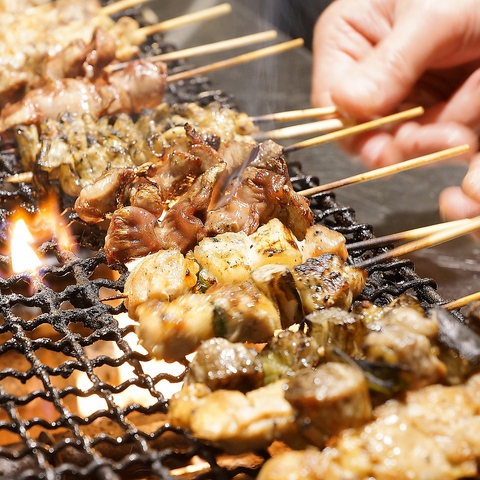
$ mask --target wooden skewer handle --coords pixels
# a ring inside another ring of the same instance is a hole
[[[390,259],[404,255],[424,248],[428,248],[473,232],[480,229],[480,216],[473,218],[468,222],[457,227],[444,230],[427,236],[421,239],[413,241],[395,248],[385,253],[358,263],[355,266],[359,268],[366,268]]]
[[[262,32],[245,36],[203,45],[195,47],[170,52],[149,57],[148,60],[151,62],[164,62],[181,59],[218,52],[230,49],[237,48],[274,39],[278,36],[276,30],[270,30],[268,31]],[[123,62],[123,63],[108,65],[104,70],[108,72],[112,72],[126,68],[130,62]]]
[[[469,219],[462,219],[454,221],[436,224],[387,235],[373,238],[348,244],[346,248],[349,250],[366,249],[386,245],[394,242],[406,240],[411,240],[423,237],[430,234],[457,226],[469,222]]]
[[[443,305],[441,306],[444,308],[449,311],[461,308],[472,302],[480,300],[480,292],[476,292],[476,293],[462,297],[458,299]]]
[[[348,123],[348,119],[333,118],[314,122],[306,123],[282,128],[263,132],[252,133],[252,137],[257,141],[267,139],[277,140],[281,139],[296,138],[304,136],[337,130],[344,128]]]
[[[276,54],[295,48],[301,47],[304,44],[303,39],[295,39],[290,41],[285,42],[264,48],[228,59],[217,62],[180,73],[171,75],[167,77],[167,82],[171,83],[183,80],[207,73],[212,71],[237,65],[265,57],[271,55]]]
[[[285,153],[293,152],[300,149],[319,145],[344,138],[348,136],[364,132],[399,121],[416,117],[422,115],[424,111],[423,107],[416,107],[408,110],[363,123],[335,132],[310,139],[291,145],[285,148]]]
[[[387,176],[414,168],[426,165],[467,152],[469,150],[469,146],[465,144],[460,146],[454,147],[420,157],[397,164],[384,167],[336,181],[308,189],[298,192],[300,195],[308,196],[341,187]]]
[[[152,0],[121,0],[103,7],[99,10],[99,14],[102,15],[108,16],[138,5],[144,3],[151,1]]]
[[[274,113],[256,116],[250,116],[251,120],[255,122],[277,121],[279,122],[295,120],[311,118],[322,116],[338,114],[338,109],[334,106],[326,107],[312,108],[288,111]]]
[[[190,24],[215,18],[219,16],[227,14],[231,12],[231,4],[226,3],[216,6],[188,14],[164,21],[157,24],[144,27],[138,30],[144,35],[148,36]]]

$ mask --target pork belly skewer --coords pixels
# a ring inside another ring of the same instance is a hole
[[[211,8],[159,23],[155,25],[141,28],[135,20],[129,17],[123,17],[116,22],[105,15],[97,14],[96,9],[82,6],[84,14],[80,19],[60,16],[62,23],[55,27],[55,19],[48,20],[48,32],[42,32],[41,25],[36,25],[38,38],[19,38],[12,50],[6,50],[2,58],[4,66],[2,81],[0,85],[0,107],[19,100],[27,92],[55,80],[66,78],[85,77],[94,80],[102,74],[104,67],[114,61],[126,61],[139,52],[139,45],[145,42],[148,36],[158,31],[165,31],[183,25],[218,17],[231,11],[230,4],[223,4]],[[15,32],[21,27],[16,26]]]
[[[167,66],[162,62],[153,63],[143,59],[133,61],[123,70],[104,75],[92,82],[84,78],[68,79],[53,81],[47,86],[29,92],[23,100],[2,110],[0,132],[17,125],[35,123],[44,118],[55,118],[65,112],[81,115],[87,113],[97,120],[100,116],[118,113],[138,113],[144,108],[150,108],[157,105],[162,101],[166,84],[190,78],[216,69],[225,68],[286,51],[303,45],[303,39],[295,39],[205,66],[167,76]]]

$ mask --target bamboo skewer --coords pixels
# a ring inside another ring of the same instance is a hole
[[[309,123],[291,126],[273,130],[256,132],[251,135],[257,141],[268,139],[276,140],[292,138],[296,138],[303,136],[339,130],[346,127],[351,124],[351,120],[347,119],[333,118]]]
[[[463,307],[472,302],[480,300],[480,292],[476,292],[476,293],[471,294],[445,304],[441,306],[448,311],[458,309]]]
[[[303,46],[303,39],[298,38],[293,40],[288,41],[234,57],[207,65],[171,75],[167,77],[167,82],[172,83],[217,70],[222,68],[226,68],[244,63],[289,50]]]
[[[411,109],[360,124],[352,126],[340,131],[324,135],[300,142],[284,148],[285,153],[288,153],[312,146],[317,146],[332,141],[338,140],[348,136],[364,132],[396,122],[405,120],[419,116],[424,113],[423,107],[416,107]]]
[[[404,171],[437,162],[441,160],[459,155],[468,151],[469,147],[466,143],[465,145],[454,147],[406,161],[398,164],[391,165],[349,177],[326,184],[300,191],[298,193],[305,196],[309,196],[337,188],[387,176]],[[343,132],[344,130],[337,132],[333,132],[333,134]]]
[[[435,233],[430,234],[423,238],[413,241],[392,249],[385,253],[369,259],[356,263],[354,267],[361,268],[366,268],[382,262],[388,260],[425,248],[431,247],[448,241],[473,232],[480,229],[480,216],[476,216],[468,221],[449,229],[445,229]]]
[[[312,108],[288,111],[279,112],[268,114],[250,117],[252,121],[257,122],[275,121],[279,122],[297,120],[338,114],[337,108],[333,106],[329,107],[324,107]]]
[[[154,34],[164,32],[179,27],[188,25],[192,23],[213,19],[231,12],[231,4],[225,3],[196,12],[191,13],[161,22],[154,25],[150,25],[139,29],[139,32],[146,37]]]
[[[380,237],[373,238],[349,244],[346,246],[348,251],[362,249],[366,249],[383,246],[400,241],[418,239],[430,234],[460,225],[469,222],[469,219],[462,219],[454,221],[436,224],[387,235]]]
[[[226,40],[213,43],[171,52],[150,57],[147,59],[152,62],[161,61],[165,62],[175,60],[181,59],[228,50],[229,49],[237,48],[275,39],[278,33],[274,30],[267,31]],[[110,72],[116,71],[125,68],[130,62],[122,62],[122,63],[110,65],[105,68],[105,71]]]
[[[108,16],[138,5],[148,2],[152,0],[120,0],[116,2],[99,9],[99,15],[103,15]]]

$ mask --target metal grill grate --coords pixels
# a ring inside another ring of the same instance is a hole
[[[41,246],[41,253],[55,260],[54,265],[44,267],[37,276],[10,275],[10,259],[5,253],[0,259],[0,267],[6,277],[0,280],[0,477],[22,479],[79,479],[174,478],[175,469],[188,465],[195,458],[206,463],[208,468],[186,475],[190,478],[230,479],[242,474],[253,478],[268,453],[264,452],[238,457],[230,457],[190,436],[188,432],[165,426],[165,414],[168,408],[165,389],[182,381],[184,373],[148,373],[147,368],[152,360],[131,347],[126,337],[133,334],[133,326],[120,324],[119,316],[125,313],[123,303],[100,300],[122,292],[127,271],[110,269],[101,250],[104,232],[78,223],[77,241],[84,248],[76,254],[63,254],[52,241]],[[398,260],[372,268],[362,297],[383,305],[407,291],[412,291],[427,306],[443,303],[432,280],[418,278],[410,261]],[[334,194],[320,194],[311,199],[316,221],[341,232],[351,242],[373,237],[372,227],[356,223],[354,209],[337,204]],[[9,236],[9,222],[14,211],[34,212],[38,207],[36,194],[28,183],[10,187],[0,184],[0,242],[5,246]],[[181,84],[169,85],[166,101],[196,101],[204,105],[217,100],[225,105],[230,104],[230,97],[210,87],[206,78],[197,78]],[[1,178],[19,172],[14,146],[8,138],[3,138],[4,151],[0,156]],[[318,185],[319,179],[304,174],[299,164],[291,164],[291,171],[294,188],[303,189]],[[149,399],[148,406],[142,405],[133,398],[125,404],[121,396],[134,387]],[[148,55],[174,48],[156,38],[144,52]],[[60,197],[69,220],[76,221],[70,209],[72,199]],[[365,258],[385,249],[352,253],[354,258]],[[129,368],[128,380],[118,382],[117,373],[122,368]],[[187,67],[179,62],[170,67],[173,72]]]
[[[182,372],[176,376],[165,373],[149,374],[144,370],[150,358],[134,351],[124,337],[132,333],[133,326],[120,326],[117,318],[124,310],[122,304],[115,306],[100,299],[122,292],[126,272],[108,269],[103,252],[86,255],[62,254],[53,243],[42,246],[43,252],[53,252],[59,261],[58,265],[44,267],[38,277],[14,275],[0,281],[0,311],[2,318],[0,329],[0,380],[0,439],[9,438],[8,445],[0,448],[0,470],[5,475],[20,478],[138,478],[149,475],[170,479],[170,470],[187,464],[192,457],[199,457],[210,464],[208,475],[201,473],[198,478],[232,478],[241,471],[254,475],[262,457],[249,457],[246,465],[237,465],[230,459],[219,456],[216,450],[190,437],[187,432],[164,426],[164,415],[168,407],[160,382],[174,384],[182,382]],[[428,305],[441,303],[432,280],[418,279],[409,261],[396,261],[372,268],[363,297],[383,305],[406,291],[412,291]],[[370,226],[356,223],[354,211],[337,203],[333,194],[322,194],[311,199],[316,221],[342,232],[350,242],[373,236]],[[137,387],[151,398],[151,405],[145,407],[133,401],[122,407],[116,398],[133,386]],[[303,189],[318,184],[318,179],[303,175],[297,163],[291,168],[295,188]],[[83,416],[78,410],[78,401],[91,402],[101,399],[102,406]],[[111,380],[122,366],[131,368],[129,379],[118,384]],[[77,387],[80,375],[87,379],[88,387]],[[353,256],[363,258],[376,252],[354,252]],[[38,409],[44,413],[43,418],[38,417]]]

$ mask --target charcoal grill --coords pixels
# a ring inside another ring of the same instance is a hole
[[[144,366],[152,359],[133,350],[125,338],[134,331],[132,326],[122,327],[117,316],[125,312],[123,303],[101,300],[122,293],[127,269],[109,267],[101,248],[105,232],[98,228],[85,228],[71,212],[71,199],[62,197],[62,205],[68,218],[76,227],[76,240],[82,249],[76,254],[62,252],[54,240],[44,243],[38,251],[55,259],[54,265],[44,266],[37,275],[10,274],[10,257],[5,253],[0,259],[0,268],[5,274],[0,280],[0,472],[0,478],[33,479],[85,479],[178,478],[210,478],[221,479],[254,478],[269,452],[263,451],[237,457],[227,456],[181,429],[172,428],[165,424],[168,402],[159,383],[180,384],[185,373],[174,375],[166,373],[148,374]],[[437,292],[435,280],[419,278],[409,260],[394,260],[368,269],[370,273],[362,298],[383,306],[406,292],[414,293],[426,307],[446,303]],[[324,193],[310,198],[316,221],[344,234],[348,243],[374,237],[372,227],[357,222],[353,208],[339,204],[334,194]],[[0,188],[2,230],[0,240],[5,249],[9,236],[9,222],[14,211],[22,210],[27,214],[34,212],[38,205],[34,189],[26,183],[12,188],[2,184]],[[167,101],[196,101],[203,104],[215,101],[234,107],[230,96],[212,88],[206,78],[196,78],[178,85],[169,85]],[[0,157],[2,178],[18,171],[14,145],[5,137]],[[303,173],[300,163],[292,163],[290,167],[293,185],[298,191],[318,185],[320,179]],[[131,386],[139,387],[152,401],[148,408],[133,401],[122,407],[116,399]],[[128,380],[116,385],[104,371],[112,371],[127,365],[133,370]],[[102,399],[102,406],[85,415],[79,414],[78,401],[93,399]],[[143,53],[175,48],[156,37]],[[367,258],[389,247],[351,252],[352,259]],[[89,379],[87,389],[76,385],[79,374]],[[114,345],[119,355],[104,354]],[[42,410],[45,415],[31,414],[32,407]],[[182,64],[175,64],[172,69],[187,68]]]

